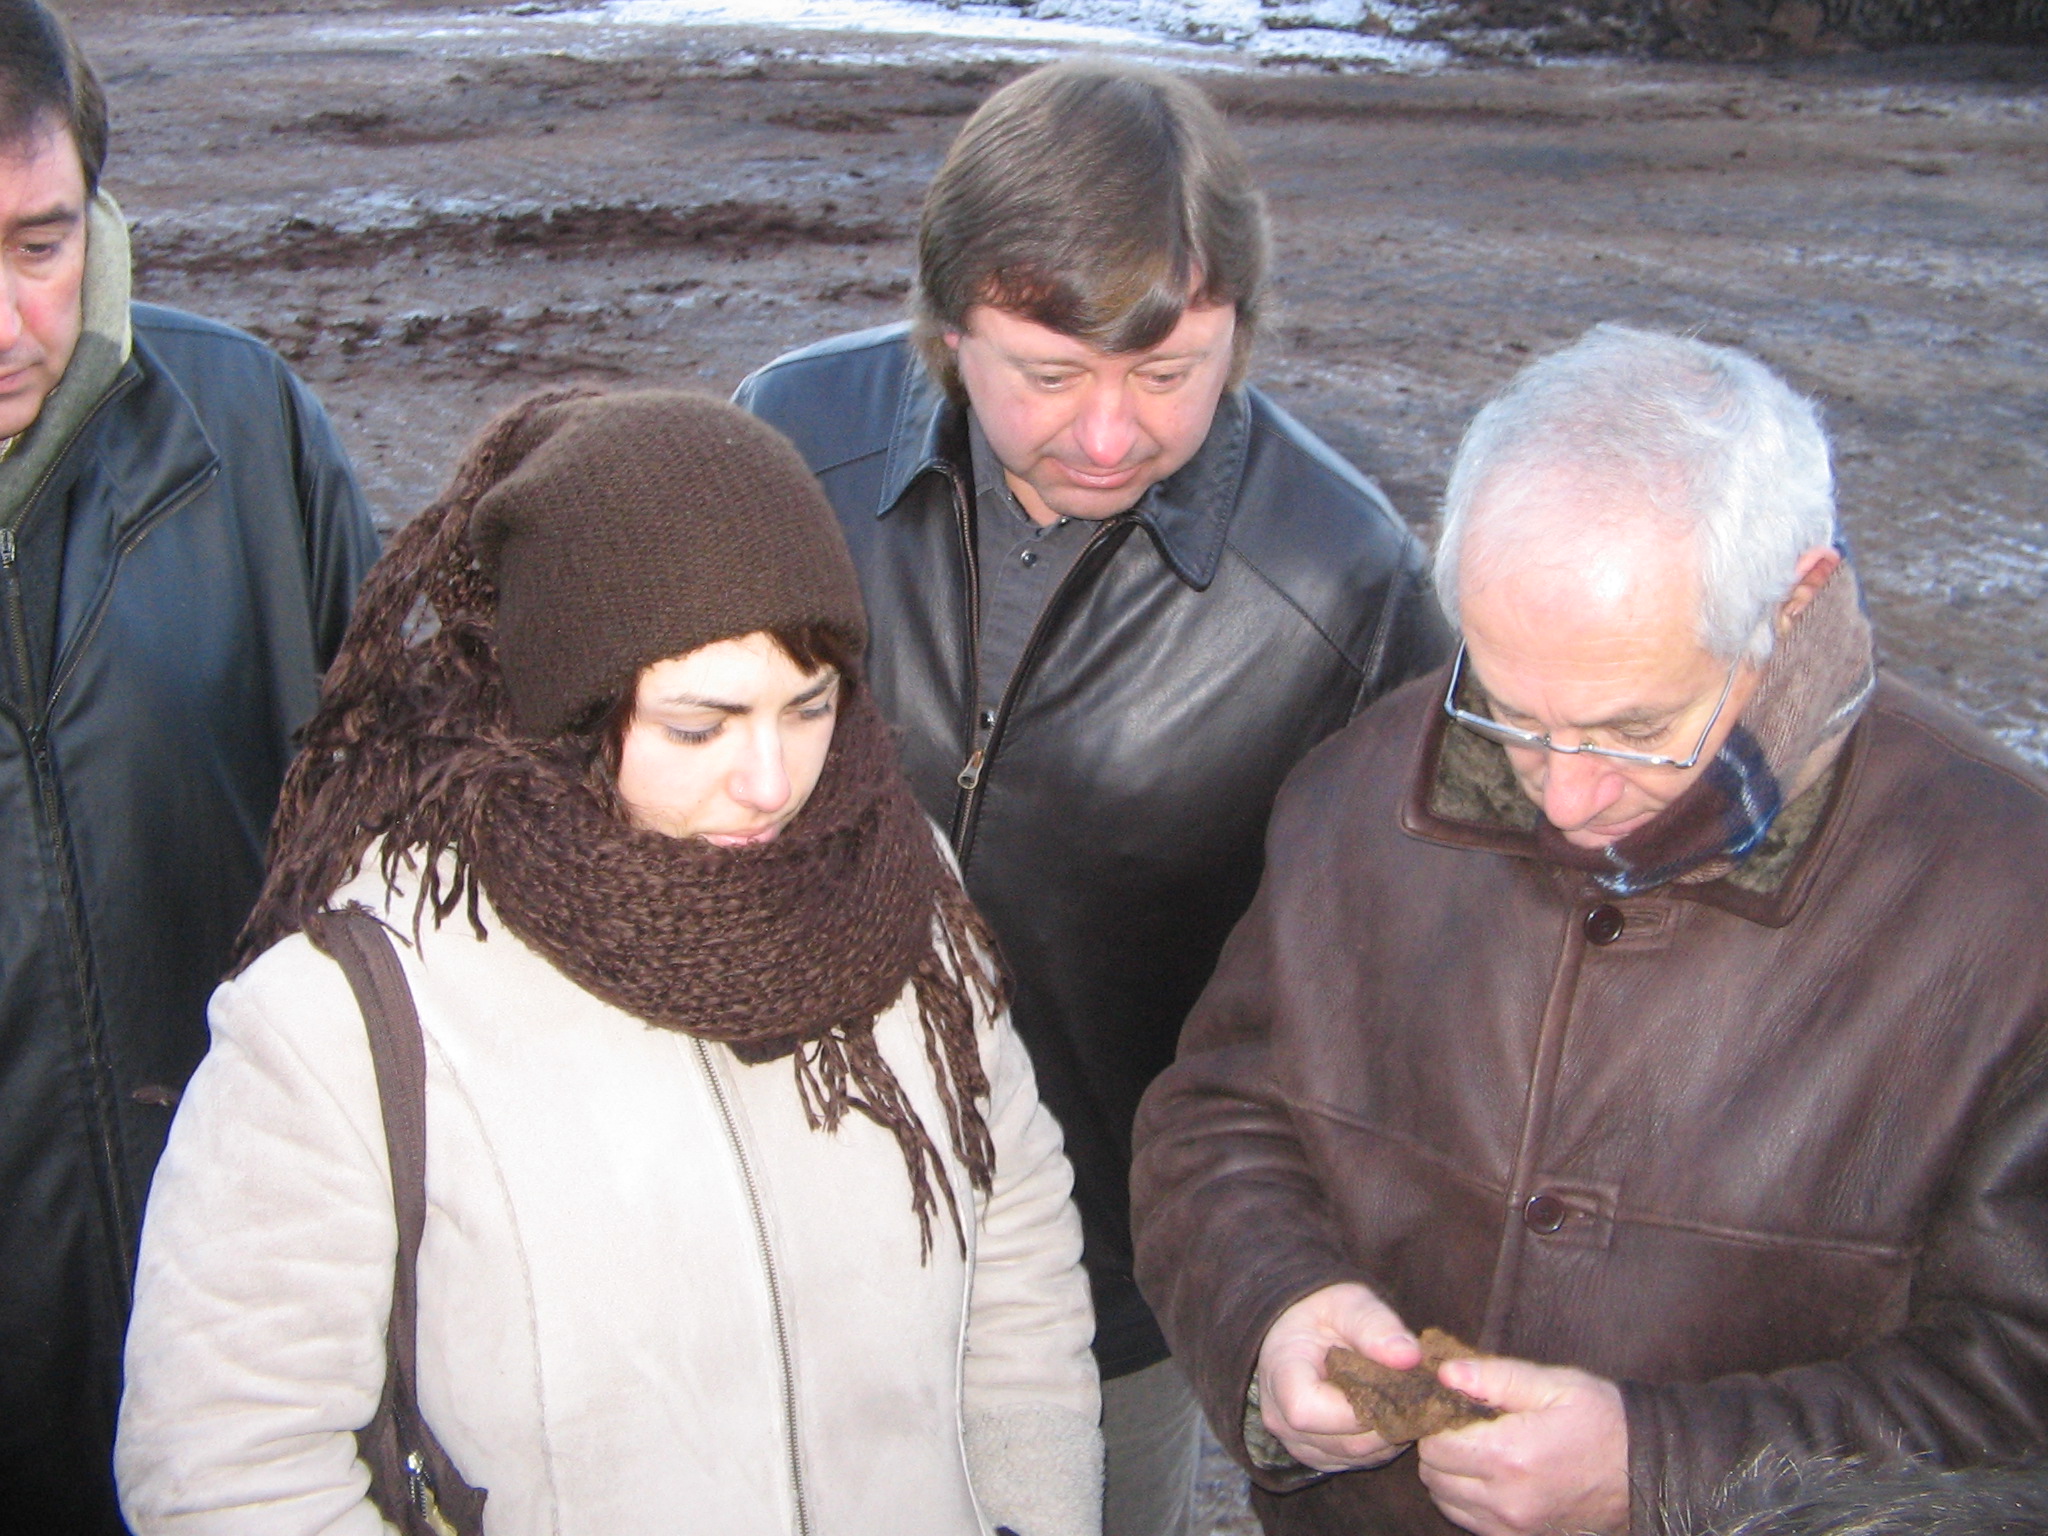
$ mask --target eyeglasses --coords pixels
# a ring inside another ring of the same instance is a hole
[[[1742,659],[1739,655],[1732,663],[1718,701],[1690,755],[1681,759],[1604,747],[1584,742],[1574,745],[1558,745],[1548,735],[1522,730],[1458,707],[1457,701],[1466,658],[1466,647],[1460,644],[1442,707],[1453,721],[1481,736],[1505,746],[1547,751],[1565,755],[1586,754],[1636,766],[1685,770],[1697,765],[1729,698]]]

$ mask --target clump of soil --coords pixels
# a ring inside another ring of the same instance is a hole
[[[1345,1394],[1363,1432],[1376,1433],[1391,1444],[1408,1444],[1434,1434],[1499,1417],[1499,1411],[1441,1383],[1437,1373],[1446,1361],[1474,1358],[1477,1352],[1453,1335],[1435,1328],[1425,1328],[1418,1336],[1423,1355],[1415,1367],[1397,1371],[1344,1346],[1334,1346],[1326,1353],[1325,1376]]]

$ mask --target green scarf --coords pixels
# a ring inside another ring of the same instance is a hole
[[[130,251],[126,225],[112,196],[102,188],[88,209],[86,262],[83,278],[83,329],[65,371],[29,428],[8,442],[0,458],[0,528],[16,529],[39,485],[117,379],[132,350],[130,311]]]

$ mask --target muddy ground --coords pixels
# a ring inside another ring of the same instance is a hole
[[[1206,68],[1202,77],[1231,110],[1272,200],[1282,313],[1255,373],[1427,524],[1461,422],[1519,363],[1604,318],[1686,329],[1753,349],[1822,399],[1839,445],[1843,509],[1890,663],[1937,685],[2036,759],[2048,760],[2048,431],[2048,53],[1850,54],[1763,66],[1589,61],[1408,76]],[[471,428],[521,391],[564,378],[689,384],[721,392],[783,348],[895,317],[907,290],[915,209],[929,174],[968,110],[1017,65],[935,41],[606,25],[598,12],[527,4],[484,12],[354,0],[318,9],[224,0],[86,0],[78,23],[110,86],[115,126],[109,181],[136,226],[140,293],[246,325],[284,350],[331,404],[383,520],[401,521],[429,498]],[[1215,50],[1162,49],[1168,62],[1216,63]]]
[[[1385,485],[1408,518],[1426,527],[1461,423],[1520,363],[1604,318],[1686,329],[1755,350],[1821,399],[1838,442],[1844,517],[1864,572],[1885,654],[2039,760],[2048,761],[2048,431],[2048,56],[2020,52],[1846,55],[1759,67],[1592,62],[1408,76],[1205,68],[1202,77],[1231,110],[1272,200],[1282,313],[1255,371],[1271,390]],[[530,4],[480,13],[360,0],[317,10],[213,0],[101,0],[76,6],[82,36],[109,81],[115,126],[109,181],[135,224],[139,293],[245,325],[282,349],[328,401],[387,526],[423,505],[478,422],[521,392],[562,379],[683,384],[722,392],[781,349],[897,316],[908,286],[911,232],[922,187],[965,114],[1017,65],[935,42],[606,26],[594,12]],[[1210,1524],[1238,1529],[1228,1478],[1217,1478]],[[1217,62],[1169,47],[1169,63]]]

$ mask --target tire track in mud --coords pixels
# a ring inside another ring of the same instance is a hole
[[[581,202],[515,210],[459,211],[432,210],[413,217],[361,224],[289,215],[250,235],[142,222],[132,232],[138,277],[361,268],[392,258],[515,257],[526,252],[554,258],[677,250],[723,253],[745,258],[798,246],[868,246],[906,239],[906,228],[878,217],[844,217],[831,201],[807,209],[787,203],[729,199],[683,207],[641,202]]]

